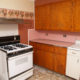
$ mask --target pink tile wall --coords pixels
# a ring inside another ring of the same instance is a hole
[[[80,33],[76,33],[66,32],[60,32],[46,31],[35,31],[34,29],[30,29],[32,30],[29,30],[29,40],[36,39],[43,39],[54,40],[68,42],[75,42],[75,40],[80,40]],[[63,35],[66,35],[66,37],[63,37]]]
[[[41,34],[40,36],[41,33],[37,31],[36,31],[33,29],[29,29],[28,32],[28,39],[30,40],[37,39],[41,39]]]

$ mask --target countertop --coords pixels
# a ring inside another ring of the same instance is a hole
[[[41,39],[33,39],[35,40],[31,40],[29,41],[35,42],[42,43],[50,45],[58,46],[62,47],[66,47],[66,48],[71,46],[75,43],[70,42],[66,42],[53,40]]]

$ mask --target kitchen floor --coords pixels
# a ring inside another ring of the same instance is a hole
[[[26,80],[75,80],[73,79],[72,79],[63,75],[61,75],[52,71],[49,70],[35,65],[34,68],[34,75],[30,78]]]

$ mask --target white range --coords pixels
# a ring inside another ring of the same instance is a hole
[[[33,47],[32,46],[19,43],[19,38],[16,37],[18,36],[14,36],[10,37],[11,36],[7,37],[1,37],[0,40],[0,80],[24,80],[32,76],[33,74]]]

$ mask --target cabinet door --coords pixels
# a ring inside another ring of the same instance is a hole
[[[41,29],[41,23],[39,18],[40,16],[40,12],[38,7],[36,7],[35,10],[35,28],[37,29]]]
[[[49,14],[50,10],[49,12],[49,6],[47,5],[43,5],[45,6],[40,6],[36,7],[35,12],[35,28],[38,30],[47,30],[49,26],[50,21],[49,23],[50,20],[49,19]]]
[[[55,46],[55,53],[59,55],[63,55],[66,56],[67,54],[67,48]]]
[[[54,54],[54,46],[49,45],[40,43],[36,43],[37,45],[37,49],[42,50],[48,52],[46,51],[50,52],[53,52]]]
[[[47,52],[46,50],[44,59],[45,63],[44,62],[45,66],[43,67],[49,68],[47,69],[54,70],[55,68],[55,54],[50,52]]]
[[[34,64],[38,64],[38,60],[37,51],[38,50],[34,49],[33,58],[33,62]]]
[[[50,10],[51,16],[50,14],[51,18],[50,21],[51,23],[50,28],[54,29],[52,30],[56,30],[59,31],[57,30],[64,31],[71,31],[72,27],[71,29],[72,25],[72,1],[71,0],[69,1],[70,0],[66,1],[55,3],[50,6]]]
[[[73,11],[73,32],[80,32],[80,0],[73,0],[74,2],[73,3],[74,5],[73,8],[74,6]]]
[[[55,57],[53,53],[41,50],[37,50],[37,63],[38,61],[37,65],[47,68],[51,70],[54,70],[55,66],[54,68],[55,62],[54,64],[55,60]]]
[[[73,55],[69,55],[68,54],[67,59],[66,71],[66,75],[78,80],[79,80],[80,74],[80,70],[79,61],[79,57],[77,55],[76,57],[74,53]]]
[[[43,66],[45,66],[45,62],[44,59],[45,61],[45,56],[44,51],[40,50],[37,50],[37,61],[38,61],[37,65],[45,67]]]
[[[55,59],[55,71],[62,74],[65,74],[66,66],[66,56],[56,54],[55,57],[56,61]]]

